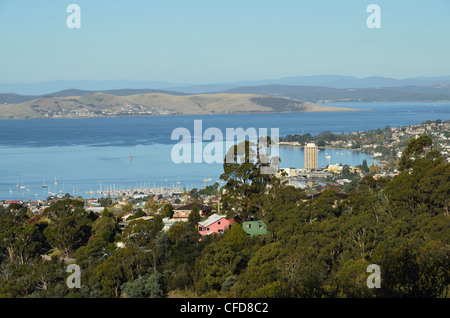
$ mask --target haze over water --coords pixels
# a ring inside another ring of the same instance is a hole
[[[279,128],[280,135],[308,133],[317,134],[326,131],[337,133],[346,133],[371,129],[383,128],[388,125],[394,127],[417,124],[423,121],[439,119],[446,120],[450,118],[450,103],[382,103],[326,104],[328,105],[373,110],[358,112],[258,114],[151,117],[128,117],[112,118],[29,120],[0,120],[0,199],[42,199],[48,196],[48,191],[55,193],[67,193],[89,197],[86,191],[94,191],[110,187],[123,188],[178,186],[182,188],[200,187],[217,182],[222,171],[222,164],[174,164],[171,159],[171,150],[176,141],[171,141],[171,133],[175,128],[182,127],[189,129],[193,135],[194,120],[202,120],[203,132],[209,127],[217,127],[225,134],[226,128],[267,128],[270,135],[270,128]],[[354,165],[360,164],[367,158],[369,165],[372,161],[369,155],[353,151],[329,150],[319,151],[319,166],[325,167],[329,163],[340,163]],[[303,149],[280,147],[281,167],[303,168]],[[49,188],[41,188],[44,182]],[[326,151],[331,158],[326,160]],[[17,188],[18,183],[26,188]],[[212,179],[206,183],[203,179]]]

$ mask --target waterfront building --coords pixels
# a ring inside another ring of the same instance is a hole
[[[305,147],[305,169],[314,170],[318,168],[318,147],[313,143],[307,143]]]

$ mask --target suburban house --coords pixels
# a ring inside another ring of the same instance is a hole
[[[253,221],[243,222],[242,225],[245,232],[251,236],[258,235],[262,235],[267,233],[267,230],[266,225],[263,221],[257,220],[259,221]]]
[[[151,216],[145,216],[130,220],[128,220],[129,215],[126,219],[119,223],[119,228],[120,230],[124,230],[127,225],[129,225],[129,223],[136,220],[141,220],[150,221],[154,218]]]
[[[195,205],[199,209],[200,217],[202,218],[206,216],[210,213],[211,213],[212,209],[211,207],[205,205],[194,203],[193,203],[179,207],[174,210],[173,219],[176,221],[183,221],[187,222],[188,220],[189,215]]]
[[[230,229],[231,225],[234,221],[233,219],[226,219],[226,215],[213,214],[206,219],[206,220],[199,222],[198,223],[200,236],[200,240],[204,237],[206,236],[214,233],[219,234],[223,234],[225,230],[226,230]]]

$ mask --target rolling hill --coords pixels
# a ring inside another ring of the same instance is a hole
[[[265,96],[254,94],[233,94],[223,93],[217,94],[177,95],[162,93],[146,93],[130,95],[122,90],[121,95],[101,93],[86,94],[81,96],[65,96],[61,97],[48,95],[24,102],[13,104],[0,104],[0,118],[7,119],[32,118],[68,118],[91,117],[177,115],[223,114],[234,113],[294,112],[344,111],[354,111],[354,109],[335,107],[320,106],[290,98]]]

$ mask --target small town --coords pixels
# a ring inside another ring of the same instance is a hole
[[[371,176],[375,179],[386,177],[391,178],[399,174],[396,166],[402,154],[402,150],[411,139],[426,135],[432,137],[436,149],[450,162],[450,121],[437,120],[399,128],[387,128],[364,132],[358,132],[347,135],[331,135],[330,141],[324,141],[320,138],[324,135],[330,137],[328,133],[314,137],[322,147],[359,150],[372,154],[380,164],[368,166],[366,162],[354,167],[337,163],[321,167],[317,167],[317,154],[319,147],[313,143],[301,144],[297,141],[285,141],[303,137],[298,135],[285,137],[278,145],[283,146],[305,147],[305,168],[280,168],[276,175],[288,185],[303,189],[312,198],[321,194],[325,190],[334,188],[341,197],[346,197],[352,189],[352,184],[366,176]],[[83,203],[85,210],[100,215],[107,209],[120,221],[120,229],[123,230],[131,220],[152,220],[155,215],[163,216],[164,229],[168,230],[175,222],[187,222],[192,209],[198,210],[200,219],[198,223],[200,238],[213,233],[222,234],[232,221],[224,221],[228,215],[220,214],[220,198],[224,193],[224,187],[217,182],[212,185],[205,185],[202,190],[195,188],[188,190],[175,187],[169,188],[161,188],[123,189],[112,191],[90,191],[89,194],[95,194],[102,197],[92,198],[85,198],[62,193],[52,195],[44,200],[0,200],[0,209],[6,209],[12,204],[20,205],[27,209],[30,215],[40,215],[53,204],[59,201],[69,199],[75,199]],[[242,224],[247,233],[254,235],[255,233],[264,234],[265,225],[260,220]]]
[[[301,135],[289,135],[280,139],[280,146],[302,147],[305,142],[316,142],[319,149],[333,148],[359,151],[370,154],[380,163],[380,167],[377,168],[385,175],[390,172],[395,172],[398,159],[401,158],[402,151],[411,138],[416,138],[425,135],[430,136],[433,141],[433,147],[443,155],[447,162],[450,162],[450,121],[435,120],[437,121],[426,121],[419,124],[402,127],[387,127],[383,129],[372,130],[359,132],[354,132],[347,134],[334,134],[327,132],[314,136],[309,134]]]
[[[69,108],[65,108],[62,106],[57,110],[50,110],[36,109],[37,114],[34,118],[87,118],[110,117],[133,116],[151,116],[174,115],[178,114],[176,112],[158,107],[148,105],[134,104],[128,104],[121,106],[95,109],[91,107]],[[34,109],[34,104],[30,106]],[[95,105],[86,105],[90,107]]]

